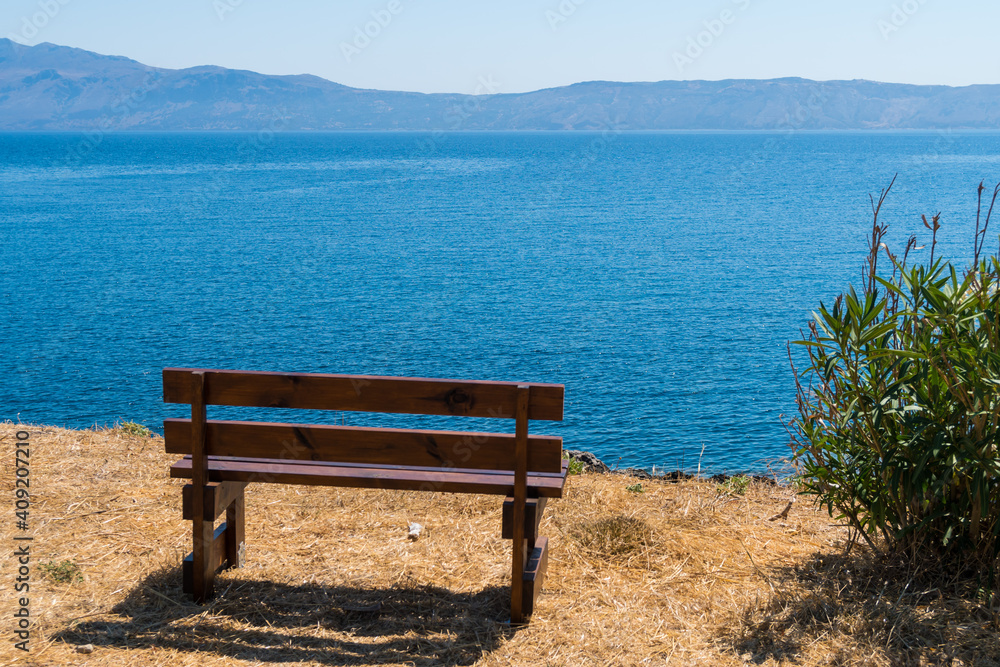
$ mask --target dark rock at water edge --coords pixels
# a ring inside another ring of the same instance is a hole
[[[563,453],[570,459],[581,462],[584,466],[584,471],[589,472],[607,474],[617,474],[647,481],[656,480],[660,481],[675,482],[691,480],[697,478],[697,475],[679,470],[656,472],[634,467],[612,469],[593,453],[579,450],[567,450]],[[725,483],[734,477],[745,476],[755,483],[770,485],[774,485],[779,482],[773,477],[755,474],[731,474],[719,473],[706,478],[710,481],[719,484]]]
[[[592,453],[578,450],[566,450],[564,453],[569,459],[578,461],[582,463],[586,472],[607,473],[611,471],[609,467],[596,456]]]

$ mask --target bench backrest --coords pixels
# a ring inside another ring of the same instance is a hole
[[[163,370],[164,402],[192,404],[192,419],[168,419],[163,422],[167,452],[179,454],[257,458],[277,458],[363,464],[458,468],[560,473],[562,465],[562,438],[527,435],[527,420],[562,421],[564,385],[391,377],[169,368]],[[432,430],[205,420],[206,405],[460,416],[509,419],[517,421],[517,434]],[[523,432],[524,452],[517,440]]]

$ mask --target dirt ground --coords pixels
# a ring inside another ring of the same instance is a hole
[[[0,562],[1,665],[483,665],[997,665],[1000,648],[998,611],[943,589],[880,579],[859,546],[845,556],[846,530],[802,498],[781,518],[772,520],[795,495],[789,487],[755,482],[743,492],[708,481],[642,481],[618,475],[584,474],[570,477],[565,498],[550,502],[540,533],[550,538],[550,561],[545,587],[529,626],[513,628],[507,623],[510,543],[501,539],[499,497],[263,485],[248,486],[246,567],[219,574],[216,599],[200,607],[181,594],[180,562],[190,548],[190,526],[180,518],[181,481],[167,477],[170,462],[161,438],[130,434],[123,428],[81,431],[0,423],[0,441],[12,455],[19,431],[26,432],[30,446],[30,505],[27,530],[18,529],[15,502],[16,457],[5,456],[0,481],[9,517],[0,524],[7,557]],[[30,652],[15,648],[20,593],[16,593],[18,535],[30,540]],[[419,541],[407,540],[408,521],[424,525]]]

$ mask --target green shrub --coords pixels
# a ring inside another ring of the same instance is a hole
[[[83,578],[79,566],[73,562],[68,560],[57,563],[53,562],[41,563],[40,568],[43,575],[53,581],[59,583],[73,583],[82,582]]]
[[[749,485],[750,479],[747,475],[736,475],[717,485],[716,490],[717,495],[729,495],[733,496],[745,494]]]
[[[563,457],[568,459],[568,475],[578,475],[582,474],[585,470],[585,466],[583,462],[579,460],[565,456]]]
[[[133,421],[124,421],[126,422],[115,423],[114,430],[118,431],[120,434],[135,437],[150,437],[152,434],[150,430],[143,425]]]
[[[642,483],[634,483],[636,484],[627,485],[626,488],[627,491],[635,493],[644,493],[644,489]]]
[[[836,298],[831,308],[821,304],[810,325],[807,340],[797,341],[808,353],[808,366],[797,377],[798,416],[790,423],[802,492],[814,495],[832,514],[836,511],[877,551],[907,555],[912,561],[932,556],[944,562],[993,560],[1000,551],[1000,458],[997,447],[1000,436],[1000,264],[995,257],[980,259],[993,204],[981,229],[977,215],[973,263],[964,272],[934,255],[940,216],[924,223],[933,235],[928,264],[908,266],[907,257],[917,246],[912,236],[901,259],[881,242],[888,228],[877,217],[892,183],[873,207],[874,219],[860,295],[853,287]],[[881,256],[889,263],[880,275],[878,263]]]

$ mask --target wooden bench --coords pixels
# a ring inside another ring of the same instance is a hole
[[[568,470],[562,459],[562,438],[528,435],[529,420],[562,420],[564,385],[388,377],[169,368],[163,370],[164,402],[191,404],[191,419],[168,419],[163,422],[166,452],[185,455],[170,467],[171,477],[192,479],[183,489],[183,517],[193,521],[193,550],[184,561],[184,590],[200,602],[212,598],[215,573],[223,569],[244,565],[244,490],[248,483],[296,484],[504,495],[501,537],[512,540],[511,622],[520,623],[533,612],[547,566],[547,539],[536,534],[548,498],[561,498]],[[205,408],[210,405],[460,416],[514,420],[514,434],[209,420]],[[224,511],[226,520],[216,529],[214,523]]]

